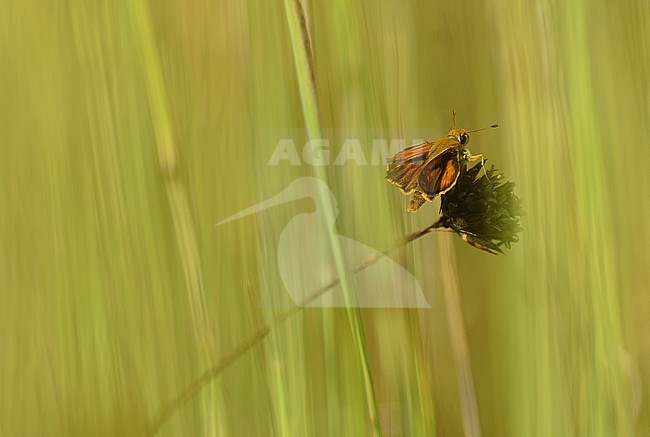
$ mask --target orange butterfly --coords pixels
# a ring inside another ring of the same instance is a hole
[[[479,159],[483,160],[483,154],[472,155],[466,146],[469,141],[469,133],[476,132],[483,129],[468,132],[464,129],[456,128],[455,121],[456,111],[452,111],[452,117],[454,126],[445,137],[435,142],[427,142],[409,147],[397,153],[392,157],[388,159],[386,180],[395,185],[406,195],[413,194],[407,209],[410,212],[415,212],[427,201],[433,201],[435,196],[443,194],[454,186],[460,173],[461,166],[466,162],[474,161]],[[489,128],[495,128],[499,126],[494,124]]]

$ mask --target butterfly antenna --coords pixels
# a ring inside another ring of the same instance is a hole
[[[453,128],[456,128],[456,110],[454,110],[456,109],[452,110],[452,114]]]
[[[492,128],[498,128],[499,125],[497,124],[492,124],[490,126],[475,130],[470,131],[467,133],[473,133],[481,131]]]

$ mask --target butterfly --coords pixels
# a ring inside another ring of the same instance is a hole
[[[446,136],[436,142],[427,142],[412,146],[398,152],[388,160],[386,169],[387,171],[386,180],[395,185],[406,195],[413,194],[406,211],[415,212],[427,201],[432,202],[437,195],[442,195],[453,187],[458,179],[462,166],[469,162],[479,160],[483,161],[483,154],[472,155],[467,147],[470,133],[477,132],[484,129],[469,131],[456,127],[455,117],[457,111],[452,111],[453,127]],[[489,128],[495,128],[499,126],[494,124]]]

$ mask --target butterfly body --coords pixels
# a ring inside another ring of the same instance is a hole
[[[454,186],[460,174],[461,166],[466,162],[482,156],[480,155],[473,156],[466,146],[469,141],[469,134],[466,130],[454,127],[445,137],[435,142],[427,142],[406,148],[388,159],[386,180],[395,185],[406,195],[413,195],[407,210],[414,213],[427,201],[433,201],[436,196],[443,194]]]

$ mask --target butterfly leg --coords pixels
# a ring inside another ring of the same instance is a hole
[[[481,162],[482,169],[485,175],[489,182],[490,179],[485,168],[484,162],[485,162],[483,154],[478,154],[476,155],[470,155],[469,159],[467,160],[471,162],[475,161],[480,160]]]

